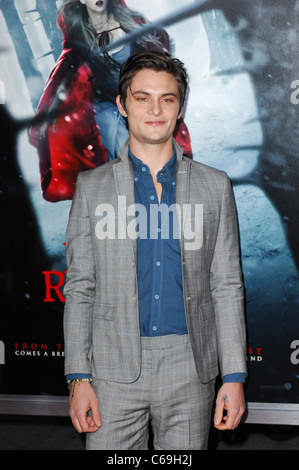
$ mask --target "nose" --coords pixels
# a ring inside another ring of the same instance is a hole
[[[159,99],[153,99],[151,103],[150,112],[151,113],[156,116],[160,115],[160,114],[162,110],[161,104]]]

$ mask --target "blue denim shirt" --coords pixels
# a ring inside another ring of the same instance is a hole
[[[135,187],[135,201],[137,210],[139,204],[143,205],[140,212],[136,211],[136,215],[139,219],[137,245],[137,273],[138,285],[140,330],[141,336],[159,336],[173,334],[188,334],[184,303],[181,258],[177,227],[176,211],[168,209],[175,201],[176,157],[176,153],[157,174],[157,180],[162,186],[160,206],[149,167],[129,152],[134,175]]]

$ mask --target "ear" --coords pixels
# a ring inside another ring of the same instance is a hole
[[[177,117],[177,119],[180,119],[182,117],[183,111],[183,106]]]
[[[116,99],[116,103],[119,111],[122,116],[126,118],[128,116],[126,111],[124,107],[121,102],[120,95],[117,95]]]

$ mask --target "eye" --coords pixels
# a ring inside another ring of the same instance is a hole
[[[163,98],[162,101],[166,103],[171,103],[175,102],[175,98],[171,97],[167,97],[169,98]]]
[[[146,102],[147,100],[147,98],[145,97],[135,97],[136,100],[140,102]]]

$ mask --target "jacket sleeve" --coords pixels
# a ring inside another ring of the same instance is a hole
[[[37,108],[35,115],[29,128],[29,138],[30,142],[33,146],[38,147],[40,142],[40,130],[41,126],[46,120],[50,118],[49,113],[60,85],[68,75],[70,80],[76,71],[73,62],[73,55],[70,49],[68,49],[63,51],[55,66],[49,76],[42,95]],[[55,110],[52,110],[52,114],[55,115]],[[56,105],[58,108],[58,100]]]
[[[210,283],[213,303],[216,319],[217,339],[220,369],[222,377],[229,374],[236,373],[246,373],[246,345],[245,330],[244,307],[244,288],[241,267],[239,243],[239,237],[236,212],[232,189],[230,182],[226,174],[224,172],[224,181],[218,231],[211,267],[210,276]]]
[[[82,174],[79,174],[77,181],[76,189],[72,204],[66,235],[66,255],[67,269],[66,282],[64,290],[65,301],[64,320],[65,356],[65,375],[77,373],[91,374],[90,362],[91,340],[92,315],[95,287],[95,270],[89,214],[86,199],[82,182]]]
[[[29,130],[30,143],[37,148],[42,192],[44,198],[51,203],[73,198],[77,176],[79,172],[99,166],[107,161],[107,152],[102,143],[99,129],[95,120],[95,114],[93,104],[93,91],[92,82],[93,72],[83,58],[81,51],[73,49],[65,49],[49,78],[36,113]]]

